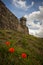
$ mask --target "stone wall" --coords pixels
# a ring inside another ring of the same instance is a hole
[[[6,29],[11,30],[9,29],[14,30],[16,30],[23,33],[28,34],[28,29],[26,25],[26,21],[23,19],[21,20],[20,18],[20,20],[7,8],[4,3],[0,0],[0,29]],[[24,26],[24,24],[25,24],[25,25]]]
[[[18,20],[16,16],[11,13],[8,9],[9,8],[5,8],[7,7],[1,2],[0,3],[0,28],[5,29],[11,29],[16,30],[18,26]]]
[[[28,26],[27,28],[26,26],[22,27],[19,23],[17,30],[20,32],[25,34],[29,34]]]

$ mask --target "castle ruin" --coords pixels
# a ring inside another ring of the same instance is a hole
[[[5,29],[12,30],[16,30],[25,34],[29,34],[28,29],[28,27],[26,25],[26,18],[22,17],[21,19],[20,17],[20,20],[8,9],[4,3],[0,0],[0,29],[1,29],[5,30],[3,29],[7,30]],[[19,21],[20,21],[20,22],[19,23]]]

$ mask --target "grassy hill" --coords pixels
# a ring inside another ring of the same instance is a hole
[[[26,35],[21,33],[17,31],[9,30],[0,30],[0,65],[43,65],[43,38],[37,38],[31,35]],[[8,50],[10,48],[12,47],[16,50],[15,51],[14,53],[9,53]],[[26,53],[27,55],[27,57],[26,58],[22,58],[21,55],[22,53]],[[9,41],[11,43],[10,46],[6,46],[5,42],[6,42]]]

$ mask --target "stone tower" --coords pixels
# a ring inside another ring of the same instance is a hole
[[[20,23],[22,26],[26,26],[26,19],[27,18],[23,17],[21,18],[20,19]]]
[[[24,17],[20,18],[20,22],[18,26],[18,31],[19,31],[25,34],[29,34],[28,27],[26,25],[26,19],[27,18]]]

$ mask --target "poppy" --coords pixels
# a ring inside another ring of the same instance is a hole
[[[26,58],[27,57],[26,53],[23,53],[21,54],[22,58]]]
[[[6,41],[8,42],[4,43],[8,46],[9,44],[10,46],[10,42]]]
[[[9,48],[9,52],[12,53],[16,50],[13,48]]]

